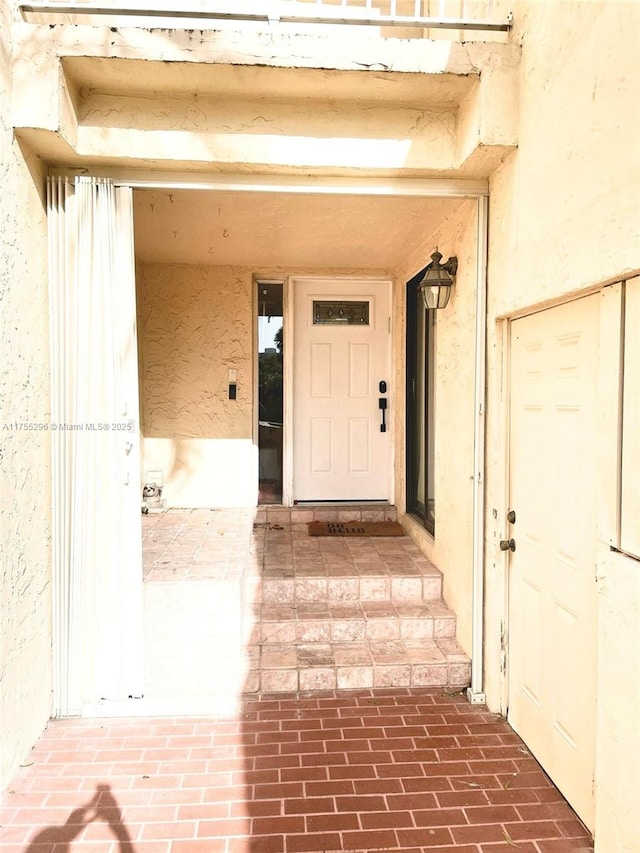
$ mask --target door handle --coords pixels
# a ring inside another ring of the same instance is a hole
[[[382,421],[380,425],[380,432],[386,432],[386,428],[385,413],[387,409],[387,399],[383,397],[380,397],[378,402],[379,408],[382,414]]]
[[[511,538],[507,540],[500,540],[499,547],[501,551],[507,551],[516,552],[516,544],[515,539]]]

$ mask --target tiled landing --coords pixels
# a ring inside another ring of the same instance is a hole
[[[256,558],[261,570],[254,578],[248,597],[253,600],[253,624],[248,651],[250,668],[245,690],[267,692],[381,687],[440,686],[461,689],[469,684],[470,662],[455,639],[457,618],[442,600],[442,575],[409,538],[339,538],[309,537],[306,523],[258,523],[256,533]]]
[[[143,572],[145,582],[155,582],[219,580],[241,583],[251,548],[251,541],[255,510],[172,509],[161,513],[152,513],[141,516],[142,532]]]
[[[593,853],[590,836],[507,723],[480,706],[470,706],[463,698],[425,690],[385,690],[302,696],[247,698],[238,714],[228,717],[175,719],[64,720],[52,722],[7,791],[0,814],[0,853],[264,853],[299,853],[384,850],[393,853]]]

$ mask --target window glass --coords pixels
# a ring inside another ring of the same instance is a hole
[[[414,279],[407,283],[407,505],[407,510],[419,519],[430,532],[435,535],[435,515],[436,511],[435,484],[435,371],[436,310],[426,311]]]
[[[282,500],[283,432],[283,283],[257,282],[258,329],[258,366],[259,378],[258,387],[259,419],[258,434],[259,458],[259,504],[280,504]]]

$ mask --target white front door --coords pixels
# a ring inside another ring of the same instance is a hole
[[[595,747],[596,694],[596,444],[597,371],[599,332],[599,295],[593,295],[513,322],[511,341],[510,464],[510,504],[517,517],[508,529],[517,546],[510,558],[509,665],[509,721],[588,827],[594,824],[593,778]]]
[[[390,282],[328,281],[295,280],[294,284],[293,459],[294,499],[300,501],[327,500],[388,500],[390,493],[390,407],[384,411],[385,428],[382,432],[383,410],[379,409],[379,398],[391,402],[390,347]],[[386,383],[386,390],[381,390],[380,382]]]

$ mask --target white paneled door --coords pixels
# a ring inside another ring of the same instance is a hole
[[[390,417],[391,413],[390,338],[390,283],[386,282],[295,280],[293,287],[294,312],[293,429],[293,496],[297,501],[330,500],[388,500],[390,493]],[[386,400],[387,410],[379,408],[379,399]],[[383,413],[386,429],[382,431]]]
[[[508,526],[516,548],[510,556],[509,669],[509,721],[525,742],[589,828],[594,828],[593,776],[595,749],[596,691],[596,441],[599,328],[599,295],[594,295],[513,321],[511,343],[510,462],[510,502],[516,521]]]

